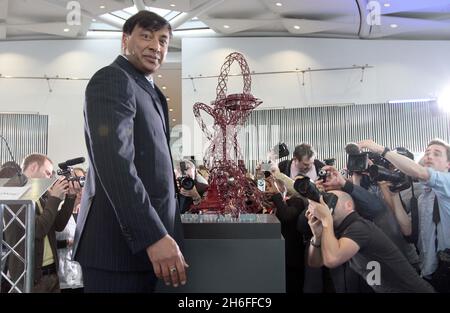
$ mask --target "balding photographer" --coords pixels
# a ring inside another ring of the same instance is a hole
[[[331,207],[324,201],[324,197],[320,197],[320,203],[311,200],[307,213],[308,222],[313,233],[313,237],[308,252],[308,262],[310,266],[319,267],[323,265],[330,268],[334,268],[349,261],[351,268],[367,281],[370,286],[377,292],[415,292],[422,293],[435,291],[426,281],[421,279],[399,250],[381,230],[371,222],[361,217],[355,210],[355,205],[351,196],[343,191],[332,191],[329,195],[336,198],[332,201],[328,200]]]

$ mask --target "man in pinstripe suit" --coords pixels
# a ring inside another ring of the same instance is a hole
[[[169,146],[168,111],[165,97],[153,83],[151,75],[160,67],[167,53],[169,40],[172,34],[170,24],[163,18],[151,12],[141,11],[128,19],[123,26],[122,53],[112,64],[101,69],[92,78],[87,86],[84,112],[85,118],[85,135],[90,164],[79,214],[74,246],[75,259],[82,264],[85,292],[152,292],[158,278],[162,278],[167,285],[177,286],[186,283],[186,263],[177,243],[181,240],[181,221],[177,206],[173,167]]]

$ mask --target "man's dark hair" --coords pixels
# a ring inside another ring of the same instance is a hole
[[[315,152],[311,145],[307,143],[303,143],[295,147],[295,149],[293,153],[293,157],[300,161],[302,160],[305,155],[309,159],[316,154],[315,153]]]
[[[139,12],[127,19],[123,26],[123,33],[130,35],[136,26],[140,26],[141,28],[146,29],[152,31],[157,31],[166,27],[169,31],[170,37],[172,37],[172,29],[170,23],[165,19],[159,15],[153,12],[147,11],[139,11]]]
[[[445,141],[441,140],[443,139],[435,138],[428,143],[427,147],[431,146],[432,145],[439,145],[445,148],[446,150],[447,157],[447,161],[450,162],[450,145],[448,145]]]

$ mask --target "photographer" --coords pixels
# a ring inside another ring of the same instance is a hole
[[[75,233],[77,216],[80,208],[80,203],[83,189],[81,189],[77,192],[72,213],[64,230],[56,233],[58,257],[59,259],[59,268],[58,273],[61,291],[63,293],[82,293],[83,291],[82,270],[80,264],[72,259],[73,247],[73,242]],[[77,167],[70,170],[70,174],[75,180],[84,181],[86,173],[82,168]]]
[[[307,213],[308,222],[313,233],[313,237],[308,252],[308,262],[310,266],[319,267],[323,265],[330,268],[334,268],[350,260],[350,267],[368,282],[376,292],[433,292],[433,288],[425,281],[421,279],[397,248],[383,232],[371,222],[361,217],[358,213],[354,211],[355,205],[350,195],[341,191],[331,191],[338,199],[332,212],[321,196],[320,203],[311,200]],[[374,276],[371,270],[375,263],[379,269]]]
[[[386,148],[370,140],[365,140],[359,143],[359,147],[368,149],[373,152],[379,153],[401,171],[407,175],[418,179],[425,185],[425,189],[418,200],[419,221],[418,244],[421,260],[421,275],[429,281],[440,292],[450,292],[448,259],[450,254],[450,146],[442,140],[433,140],[428,143],[423,160],[423,165],[419,165],[413,161]],[[411,235],[411,221],[409,216],[396,215],[406,236]]]
[[[183,160],[176,166],[174,170],[176,179],[178,183],[178,187],[180,191],[178,199],[181,214],[182,214],[188,211],[192,205],[197,205],[201,203],[202,197],[209,187],[205,179],[201,175],[197,175],[196,168],[193,162],[187,160]]]
[[[60,292],[59,280],[57,275],[59,262],[56,247],[56,231],[62,231],[65,227],[71,215],[74,205],[75,198],[81,187],[78,182],[67,181],[66,179],[61,177],[53,185],[36,203],[34,255],[34,283],[33,292]],[[29,178],[51,178],[53,171],[53,165],[51,160],[47,156],[39,154],[31,154],[24,159],[22,167],[23,173]],[[10,246],[16,245],[24,234],[23,228],[14,223],[5,231],[5,236],[7,241]],[[18,260],[16,255],[11,254],[9,257],[9,273],[12,279],[16,280],[24,270],[23,263]],[[19,245],[17,250],[21,256],[25,255],[23,240]],[[24,214],[20,214],[19,217],[24,222]],[[63,200],[63,203],[60,210],[57,210]],[[9,222],[5,215],[5,223]]]
[[[320,169],[326,164],[316,159],[315,158],[315,152],[312,146],[306,143],[303,143],[295,147],[293,154],[293,158],[290,160],[286,160],[279,163],[278,166],[281,172],[287,176],[293,179],[299,175],[307,176],[313,181],[317,180]]]
[[[358,185],[358,182],[362,176],[369,177],[361,173],[353,173],[352,177],[355,184],[345,179],[334,167],[325,166],[323,169],[329,173],[326,183],[322,184],[325,190],[341,190],[350,194],[355,202],[355,209],[362,217],[371,221],[382,230],[397,247],[407,259],[410,264],[417,270],[418,268],[418,257],[414,247],[406,241],[400,230],[400,228],[392,212],[387,209],[389,200],[385,199],[387,203],[386,205],[380,194],[373,191],[378,189],[378,185],[374,185],[368,190]],[[383,192],[384,184],[381,182],[381,189]]]
[[[266,193],[271,199],[276,208],[275,213],[281,224],[281,232],[285,240],[286,285],[286,293],[302,293],[304,280],[304,252],[305,248],[302,235],[297,228],[297,222],[300,215],[307,207],[308,203],[306,199],[302,197],[285,199],[287,189],[282,181],[271,176],[266,179]]]

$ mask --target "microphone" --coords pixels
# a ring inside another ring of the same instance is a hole
[[[86,162],[84,157],[77,157],[79,158],[70,159],[64,162],[58,164],[58,167],[63,170],[65,170],[70,166],[72,166],[78,164]]]
[[[361,153],[359,146],[355,143],[351,142],[349,143],[347,143],[345,147],[345,150],[348,155],[356,155]]]
[[[9,179],[4,185],[6,187],[21,187],[25,185],[28,181],[27,177],[22,173],[21,169],[16,166],[13,167],[17,170],[17,175]],[[0,137],[5,143],[10,156],[12,160],[16,165],[17,163],[14,157],[7,141],[6,138],[1,135],[0,136]]]

